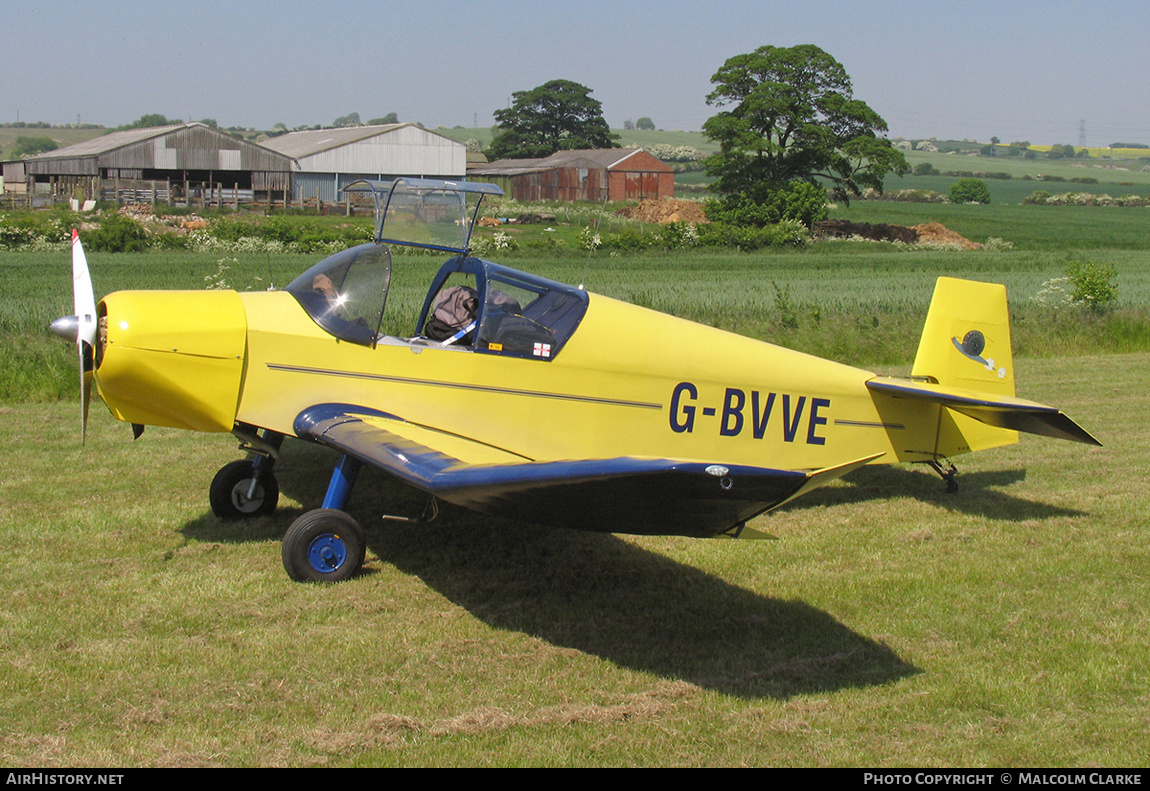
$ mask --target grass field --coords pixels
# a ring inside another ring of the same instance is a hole
[[[0,538],[9,556],[0,583],[0,763],[13,766],[995,766],[1145,766],[1150,760],[1150,549],[1150,484],[1143,473],[1150,443],[1143,417],[1150,406],[1150,268],[1142,214],[1134,210],[1006,206],[929,207],[882,203],[838,209],[857,221],[918,223],[937,219],[974,239],[1007,238],[1015,249],[959,252],[843,242],[778,253],[687,252],[618,256],[520,254],[507,263],[674,313],[890,373],[904,372],[915,350],[933,281],[943,274],[1004,282],[1011,296],[1019,396],[1061,407],[1102,441],[1101,449],[1027,436],[1017,446],[959,459],[961,491],[948,495],[936,475],[917,467],[866,468],[753,524],[779,540],[743,542],[613,536],[547,529],[446,508],[437,522],[419,528],[380,522],[379,514],[417,511],[417,494],[366,470],[348,509],[369,531],[365,573],[336,587],[291,584],[281,568],[279,540],[295,517],[321,500],[333,458],[320,447],[288,442],[278,472],[283,498],[276,514],[239,525],[222,523],[209,510],[206,490],[217,468],[239,456],[232,438],[149,428],[137,442],[97,404],[81,448],[73,352],[42,327],[71,308],[67,253],[0,253],[0,417],[7,452],[0,457]],[[316,257],[169,253],[88,255],[99,294],[127,287],[203,288],[228,262],[227,284],[243,289],[285,284]],[[1120,302],[1105,315],[1041,306],[1036,295],[1076,257],[1115,267]],[[409,325],[438,258],[399,258],[390,305]]]
[[[276,514],[241,527],[220,523],[206,507],[206,488],[215,469],[237,455],[229,439],[152,429],[133,444],[127,428],[97,410],[85,449],[77,446],[75,404],[19,405],[0,412],[8,450],[0,460],[6,570],[1,582],[0,762],[24,766],[998,766],[1143,766],[1150,760],[1148,486],[1144,475],[1150,354],[1018,361],[1020,387],[1027,396],[1063,406],[1105,443],[1101,450],[1036,438],[962,463],[962,491],[948,496],[934,474],[907,468],[868,469],[755,524],[779,537],[778,542],[733,542],[593,535],[493,520],[450,509],[429,527],[378,524],[378,514],[412,497],[378,475],[361,481],[350,509],[370,529],[367,571],[348,583],[330,587],[292,584],[280,569],[278,538],[294,517],[319,499],[330,460],[316,446],[289,445],[280,472],[285,498]]]

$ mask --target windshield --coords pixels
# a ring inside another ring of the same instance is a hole
[[[376,206],[376,241],[424,247],[448,251],[463,252],[467,250],[472,229],[483,195],[503,195],[501,188],[491,184],[405,178],[390,182],[358,181],[343,189],[353,196],[370,195]]]
[[[383,240],[456,250],[466,249],[471,220],[464,193],[444,190],[418,191],[409,189],[401,182],[392,193],[386,209],[381,236]]]
[[[294,280],[286,288],[318,325],[341,340],[372,346],[378,338],[391,276],[391,255],[387,247],[381,244],[369,243],[342,251],[319,262]]]

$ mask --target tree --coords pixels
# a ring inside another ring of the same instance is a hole
[[[22,159],[58,149],[58,145],[51,137],[31,137],[21,136],[16,138],[9,155],[13,159]]]
[[[656,129],[656,127],[653,121],[650,117],[641,117],[636,122],[636,129],[652,131]]]
[[[183,122],[179,119],[168,119],[165,115],[156,113],[146,114],[135,121],[125,126],[117,127],[121,129],[147,128],[178,124]]]
[[[391,112],[379,118],[369,120],[367,125],[382,125],[398,123],[398,116],[396,112]]]
[[[976,203],[987,204],[991,201],[989,190],[985,181],[977,178],[962,178],[951,186],[949,192],[950,200],[954,203]]]
[[[881,190],[884,176],[889,173],[905,174],[909,168],[903,155],[886,139],[878,136],[887,131],[887,123],[864,102],[854,99],[850,80],[841,64],[814,44],[785,48],[763,46],[754,52],[729,58],[711,80],[717,86],[707,97],[708,104],[728,108],[707,120],[703,132],[720,145],[720,151],[706,161],[708,173],[718,177],[712,188],[727,196],[743,195],[754,200],[791,182],[830,183],[841,198],[860,194],[865,187]]]
[[[512,158],[541,158],[563,149],[594,149],[615,147],[617,136],[613,135],[602,115],[601,103],[590,97],[591,89],[569,80],[554,80],[531,90],[512,93],[512,107],[494,111],[499,130],[491,143],[490,156],[495,159]]]

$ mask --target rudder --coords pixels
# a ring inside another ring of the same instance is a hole
[[[912,371],[912,377],[950,387],[979,392],[994,397],[1012,397],[1016,394],[1006,289],[1003,285],[941,277],[937,281]],[[1016,431],[994,427],[943,407],[941,411],[936,452],[942,457],[1016,443],[1019,436]]]

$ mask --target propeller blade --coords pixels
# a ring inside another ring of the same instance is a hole
[[[72,264],[74,308],[78,323],[76,338],[77,343],[84,342],[90,347],[94,347],[97,333],[96,316],[96,307],[93,288],[86,258],[77,230],[72,230]]]
[[[74,307],[77,320],[76,340],[78,349],[80,376],[81,410],[81,430],[82,444],[86,444],[86,426],[89,414],[94,363],[94,349],[97,333],[95,297],[86,257],[77,230],[73,228],[72,237],[72,266]]]
[[[86,365],[83,345],[81,342],[80,365],[81,422],[81,433],[82,445],[86,443],[86,425],[88,420],[93,376],[90,364]]]
[[[59,336],[76,343],[79,364],[81,406],[81,427],[82,443],[86,438],[86,426],[91,398],[92,380],[94,376],[94,352],[97,336],[96,304],[90,275],[84,251],[77,230],[72,231],[72,267],[74,315],[61,317],[51,323],[50,329]]]

